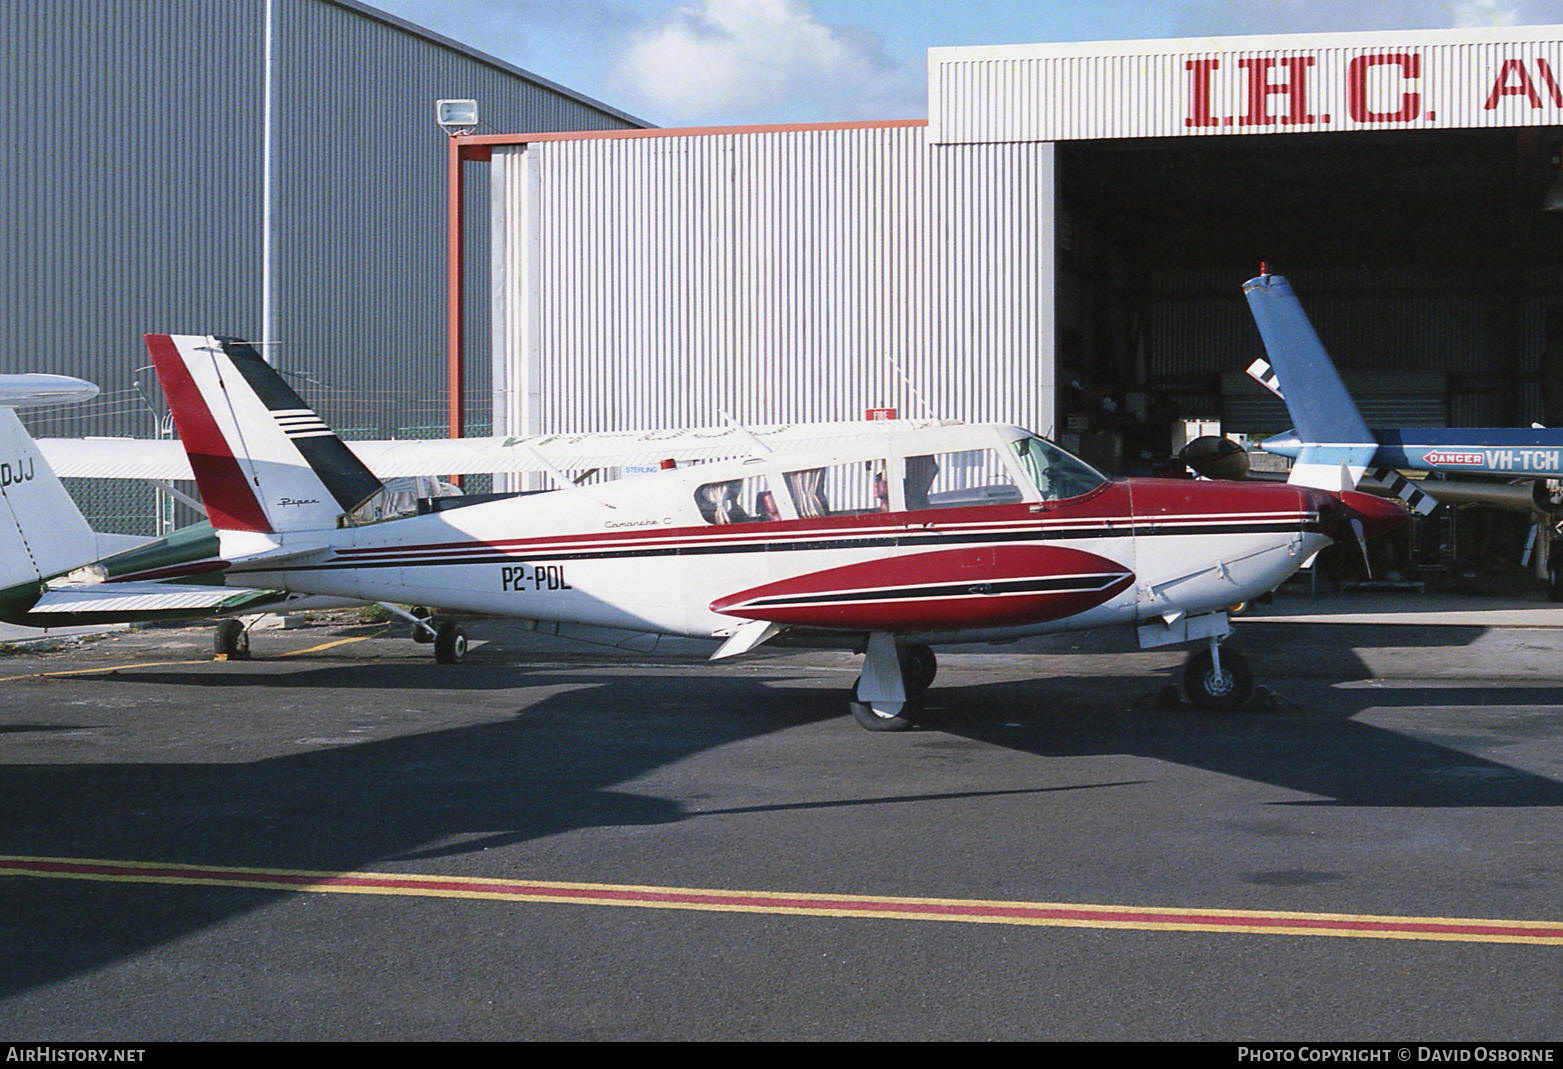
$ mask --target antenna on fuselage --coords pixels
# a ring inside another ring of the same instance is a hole
[[[896,372],[908,390],[923,409],[923,418],[932,420],[937,418],[929,404],[912,382],[910,378],[893,355],[885,352],[885,358]]]
[[[566,489],[580,486],[580,482],[572,478],[550,460],[534,445],[530,442],[523,439],[516,442],[553,477],[560,489]],[[597,495],[592,495],[597,501],[605,507],[616,510],[616,506]]]
[[[773,450],[746,427],[735,419],[727,411],[721,411],[719,414],[724,423],[737,431],[748,441],[756,455],[763,455],[770,454]]]

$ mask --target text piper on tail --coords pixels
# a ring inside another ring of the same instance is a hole
[[[1239,656],[1218,644],[1230,631],[1224,608],[1274,588],[1328,543],[1384,528],[1404,515],[1396,504],[1367,496],[1288,485],[1253,486],[1174,480],[1110,480],[1051,443],[1016,427],[919,421],[865,422],[853,437],[810,443],[801,428],[774,450],[755,439],[754,454],[580,487],[561,477],[559,488],[360,526],[347,525],[354,504],[375,490],[374,479],[249,345],[230,339],[149,334],[147,342],[220,542],[229,583],[435,608],[437,659],[459,662],[467,647],[460,614],[497,615],[720,640],[715,658],[740,654],[774,639],[862,649],[866,660],[849,702],[857,721],[874,730],[899,730],[912,724],[936,670],[932,645],[1117,626],[1135,629],[1141,647],[1198,642],[1184,676],[1190,698],[1207,707],[1233,707],[1246,698],[1253,679]]]

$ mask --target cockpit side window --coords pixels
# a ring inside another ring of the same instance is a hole
[[[1032,437],[1019,438],[1012,444],[1029,477],[1034,481],[1043,500],[1059,500],[1080,496],[1093,490],[1107,481],[1105,477],[1082,461],[1043,439]]]
[[[1023,499],[1023,494],[999,453],[992,449],[981,448],[906,457],[903,488],[907,510],[917,510],[1017,503]]]

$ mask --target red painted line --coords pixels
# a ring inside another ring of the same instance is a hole
[[[404,557],[445,555],[450,558],[496,552],[522,556],[529,553],[617,549],[706,548],[710,546],[819,541],[823,536],[846,540],[874,536],[950,532],[965,534],[1015,534],[1019,540],[1027,536],[1119,526],[1127,537],[1134,527],[1157,530],[1220,523],[1234,527],[1237,534],[1247,525],[1281,522],[1307,522],[1309,514],[1263,514],[1143,518],[1124,516],[1045,522],[1034,519],[1004,523],[953,523],[940,520],[905,519],[901,522],[869,526],[814,524],[806,528],[796,526],[800,521],[780,521],[786,529],[777,529],[777,524],[741,525],[750,529],[735,532],[726,526],[666,529],[639,535],[618,534],[553,536],[529,539],[474,539],[470,541],[339,548],[336,559],[344,563],[378,562]],[[917,513],[902,513],[899,517],[917,517]]]
[[[245,887],[276,890],[473,898],[562,903],[900,919],[1285,935],[1319,935],[1563,945],[1563,923],[1545,921],[1295,913],[1278,911],[1190,910],[1170,908],[784,893],[369,873],[348,874],[276,869],[168,865],[95,859],[0,857],[0,875]]]

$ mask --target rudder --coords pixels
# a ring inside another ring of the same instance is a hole
[[[146,335],[146,342],[165,392],[211,522],[219,530],[274,532],[335,528],[340,518],[382,489],[381,483],[249,344],[239,339],[184,335]]]

